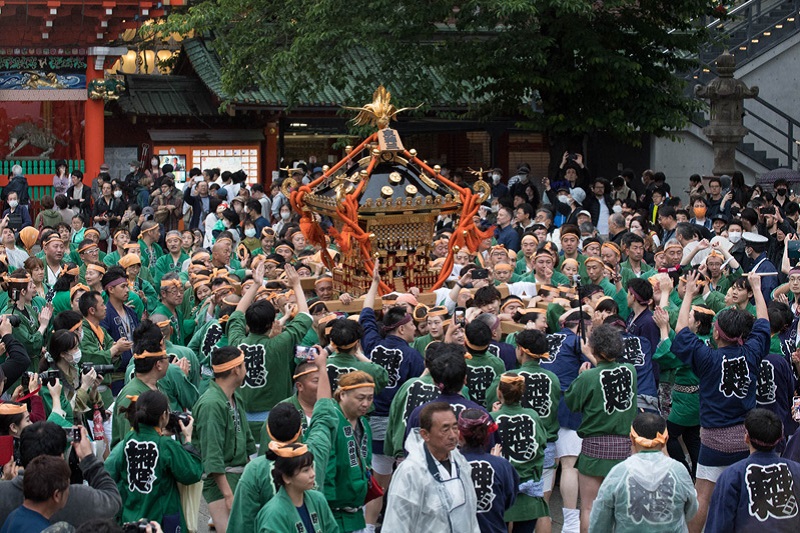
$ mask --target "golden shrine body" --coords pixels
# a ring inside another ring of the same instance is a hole
[[[431,167],[417,157],[416,149],[406,150],[397,131],[387,126],[399,111],[390,102],[390,93],[381,86],[375,93],[373,102],[359,109],[360,113],[354,120],[357,125],[372,124],[379,129],[356,148],[346,147],[346,157],[330,168],[323,168],[324,174],[305,190],[291,192],[293,207],[303,214],[311,213],[332,217],[335,229],[332,233],[341,250],[341,262],[332,268],[334,290],[359,296],[368,291],[371,282],[373,258],[379,258],[382,279],[390,289],[405,292],[413,286],[427,292],[436,284],[441,269],[431,267],[435,221],[439,215],[462,212],[464,194],[472,195],[441,176],[439,165]],[[488,197],[491,189],[485,181],[479,180],[474,187],[480,197],[479,202]],[[284,194],[298,185],[290,177],[283,184]]]

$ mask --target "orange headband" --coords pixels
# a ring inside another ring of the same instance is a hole
[[[549,352],[546,352],[539,354],[534,353],[527,349],[523,347],[518,345],[518,347],[522,353],[534,359],[549,359],[550,355]],[[501,379],[502,381],[502,376]]]
[[[587,265],[592,262],[595,262],[601,265],[601,266],[605,267],[605,265],[603,261],[599,258],[593,256],[589,256],[591,257],[586,258],[584,264]]]
[[[366,387],[370,387],[374,388],[376,384],[368,382],[367,382],[365,383],[357,384],[346,386],[339,386],[338,389],[342,391],[347,391],[359,388]]]
[[[291,246],[290,246],[286,244],[281,244],[275,248],[275,251],[278,252],[282,250],[282,249],[287,250],[293,253],[294,253],[294,251]]]
[[[353,342],[346,345],[343,345],[339,346],[332,342],[330,343],[338,350],[336,351],[346,350],[351,348],[357,345],[358,341],[358,340]]]
[[[71,297],[79,290],[83,290],[88,293],[91,289],[87,286],[79,283],[74,286],[70,289],[70,297]]]
[[[139,244],[135,242],[133,243],[129,243],[125,245],[124,244],[124,249],[128,250],[135,249],[141,249]]]
[[[122,257],[118,260],[119,265],[126,269],[133,265],[137,264],[141,265],[141,259],[139,256],[132,254],[127,254]]]
[[[231,238],[227,237],[222,237],[218,239],[217,238],[216,243],[228,242],[232,243],[233,242]]]
[[[561,268],[565,266],[570,265],[577,267],[579,267],[579,264],[577,260],[571,258],[567,258],[563,260]]]
[[[93,228],[87,228],[84,233],[84,235],[91,233],[96,234],[99,238],[100,233],[99,231]]]
[[[299,373],[293,375],[291,379],[296,380],[304,376],[318,371],[318,367],[312,367],[314,368],[309,368],[309,369]]]
[[[240,355],[228,362],[217,365],[212,365],[212,369],[214,373],[222,373],[237,367],[244,363],[244,353],[240,351]]]
[[[605,248],[607,249],[611,249],[617,256],[621,256],[621,252],[619,248],[615,243],[610,242],[606,242],[601,245],[601,250]]]
[[[703,307],[696,305],[694,305],[690,307],[693,311],[712,316],[715,316],[716,314],[714,311],[708,308]]]
[[[268,424],[265,425],[266,430],[271,442],[275,442],[283,446],[293,444],[298,440],[302,433],[302,425],[298,430],[296,434],[288,441],[285,442],[277,440],[270,432]]]
[[[509,272],[513,272],[515,268],[511,265],[506,263],[502,263],[494,266],[494,270],[497,271],[504,272],[502,271]]]
[[[667,245],[666,245],[664,249],[665,251],[671,248],[677,248],[683,250],[683,246],[676,242],[674,242]]]
[[[514,303],[517,303],[521,305],[524,305],[524,303],[521,299],[517,298],[509,298],[506,302],[501,305],[500,310],[502,311],[508,306]]]
[[[179,279],[172,279],[168,280],[162,280],[160,283],[160,287],[162,290],[169,287],[174,286],[180,289],[184,286],[183,285],[180,281]]]
[[[182,239],[181,235],[178,235],[172,234],[165,237],[165,242],[169,242],[170,240],[174,240],[176,239],[180,241],[182,240]]]
[[[269,450],[271,451],[276,455],[283,458],[290,458],[302,456],[308,452],[308,448],[306,444],[302,444],[295,447],[291,444],[285,445],[276,441],[271,441],[268,445]]]
[[[722,259],[724,259],[724,255],[718,251],[717,250],[713,250],[708,254],[707,259],[710,257],[718,257]]]
[[[192,256],[192,261],[203,261],[210,260],[211,256],[206,252],[199,252]]]
[[[89,269],[94,270],[100,272],[104,274],[106,273],[106,270],[103,266],[95,264],[90,263],[86,265],[87,270]]]
[[[654,257],[656,257],[664,254],[664,250],[659,250],[654,253]]]
[[[10,403],[2,403],[0,406],[0,415],[12,415],[21,414],[27,412],[27,406],[24,404],[19,405],[15,405]]]
[[[668,436],[668,432],[666,428],[663,433],[658,432],[655,438],[649,439],[639,436],[632,426],[630,436],[634,439],[635,443],[645,448],[653,448],[657,446],[666,444]]]
[[[64,272],[65,275],[69,275],[76,276],[80,274],[80,268],[76,266]]]
[[[63,244],[63,241],[58,233],[53,233],[55,234],[51,234],[43,243],[43,247],[44,246],[51,243],[57,240],[62,242]]]
[[[141,230],[140,233],[141,234],[153,231],[153,230],[157,230],[159,229],[159,225],[157,224],[152,227],[145,230]]]
[[[318,279],[314,282],[315,287],[319,284],[326,282],[333,282],[333,279],[329,277],[322,277]]]
[[[74,332],[78,330],[82,326],[82,322],[78,322],[69,329],[69,331]]]
[[[474,345],[467,340],[465,340],[465,342],[466,346],[472,350],[474,350],[477,352],[485,352],[489,345],[480,346]]]
[[[194,281],[192,285],[192,287],[196,289],[197,288],[203,285],[209,285],[210,283],[210,278],[207,276],[197,276]]]
[[[448,315],[448,312],[446,308],[441,306],[437,306],[437,307],[430,308],[428,309],[427,316],[444,316]]]
[[[504,383],[513,384],[517,383],[522,382],[524,383],[525,379],[522,375],[514,375],[504,374],[500,376],[500,382]]]
[[[78,249],[78,253],[80,254],[85,252],[93,248],[98,248],[99,252],[99,248],[97,244],[93,243],[89,243],[82,246]]]
[[[134,359],[141,359],[155,357],[161,358],[167,356],[167,352],[164,350],[156,352],[150,352],[145,350],[140,354],[134,354]]]
[[[525,243],[527,241],[533,241],[538,244],[538,240],[535,236],[531,235],[526,235],[521,239],[521,243]]]

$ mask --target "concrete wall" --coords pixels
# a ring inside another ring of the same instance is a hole
[[[800,109],[797,88],[800,84],[800,33],[737,70],[736,76],[750,86],[758,86],[760,90],[759,96],[795,119],[800,120]],[[713,164],[713,150],[699,127],[691,123],[686,129],[676,134],[677,141],[657,137],[651,140],[651,169],[664,171],[671,183],[677,183],[682,190],[688,183],[688,176],[694,173],[710,175]],[[745,126],[758,133],[783,150],[787,149],[787,140],[768,126],[755,120],[746,113],[744,121]],[[737,168],[742,171],[748,183],[753,183],[758,176],[768,170],[746,156],[737,152]],[[766,119],[782,131],[788,131],[787,122],[757,102],[745,100],[745,110],[749,109]],[[747,135],[743,142],[755,144],[756,150],[766,150],[768,157],[778,158],[780,166],[787,166],[788,157],[753,135]],[[800,131],[794,130],[794,139],[800,140]],[[793,168],[798,168],[796,150]]]

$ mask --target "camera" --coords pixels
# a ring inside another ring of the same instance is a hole
[[[473,280],[487,279],[489,274],[489,270],[485,268],[476,268],[471,271],[471,276]]]
[[[55,385],[56,379],[58,379],[60,374],[59,370],[55,369],[49,369],[39,374],[40,384],[41,382],[42,387],[46,387],[49,385]],[[31,378],[28,374],[28,380]]]
[[[146,532],[148,527],[150,523],[147,519],[143,518],[135,522],[130,522],[123,524],[122,529],[124,533],[129,533]]]
[[[4,318],[9,321],[12,327],[19,327],[20,323],[20,317],[12,314],[13,315],[6,315]]]
[[[183,422],[184,426],[188,425],[190,418],[188,414],[180,411],[171,411],[169,414],[169,420],[165,428],[175,435],[179,435],[181,432],[181,428],[179,422]]]
[[[114,365],[98,364],[87,362],[81,364],[81,369],[83,374],[88,374],[93,368],[97,374],[101,375],[105,375],[110,373],[114,371],[115,369]]]

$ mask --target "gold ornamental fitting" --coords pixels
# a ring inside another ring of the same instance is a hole
[[[414,150],[413,148],[409,150],[409,154],[413,157],[415,157],[417,156],[417,152],[415,148]]]
[[[381,189],[381,193],[383,197],[388,198],[392,196],[393,195],[393,191],[392,187],[388,186],[383,186]]]
[[[414,196],[417,194],[418,190],[416,186],[410,184],[405,187],[405,191],[408,196]]]
[[[378,148],[373,148],[371,152],[373,156],[380,156],[381,152]]]
[[[359,175],[360,179],[364,179],[368,177],[368,172],[364,169],[362,169],[359,173]]]
[[[353,148],[353,146],[349,145],[347,145],[344,150],[346,154],[350,154],[352,152]]]
[[[435,165],[433,168],[434,170],[437,174],[441,172],[441,166],[439,165]]]
[[[395,185],[399,184],[402,180],[402,176],[397,172],[392,172],[389,174],[389,178],[388,178],[391,183]]]
[[[322,171],[325,172],[327,172],[330,168],[330,166],[328,165],[323,165],[322,167]]]
[[[453,250],[454,254],[457,254],[459,252],[460,248],[459,246],[453,246]]]

